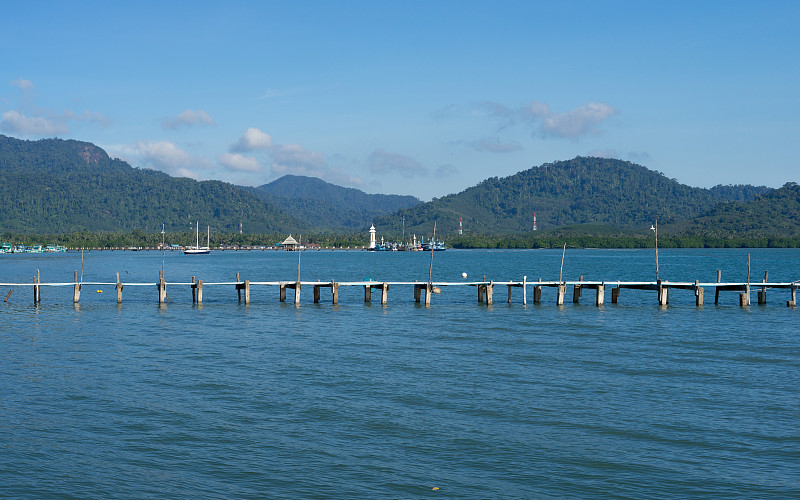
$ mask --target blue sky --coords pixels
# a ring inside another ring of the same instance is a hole
[[[800,2],[500,1],[371,1],[199,2],[4,2],[0,54],[0,134],[26,139],[56,137],[90,141],[137,167],[154,168],[174,175],[259,186],[285,174],[309,175],[369,192],[411,194],[426,200],[462,190],[492,176],[506,176],[543,163],[590,155],[628,159],[695,187],[742,183],[773,186],[800,180],[796,150],[800,136]]]

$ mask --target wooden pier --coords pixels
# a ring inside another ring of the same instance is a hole
[[[437,282],[429,281],[349,281],[345,282],[327,281],[258,281],[242,280],[237,272],[235,281],[225,282],[206,282],[193,276],[191,282],[167,282],[160,271],[156,283],[122,283],[117,272],[116,282],[79,282],[77,270],[72,282],[42,283],[38,270],[31,283],[0,283],[0,287],[9,289],[4,302],[9,301],[14,288],[32,287],[34,304],[41,303],[41,287],[73,287],[73,303],[78,303],[83,285],[94,287],[115,287],[117,303],[122,303],[124,287],[156,287],[158,304],[171,302],[166,289],[184,288],[191,291],[192,303],[203,304],[203,289],[209,287],[227,287],[236,291],[239,302],[250,303],[252,287],[278,287],[280,302],[285,302],[287,288],[294,291],[293,304],[301,304],[301,289],[313,287],[313,303],[321,302],[321,288],[331,288],[331,304],[339,304],[339,287],[364,287],[364,302],[371,303],[373,290],[379,291],[381,305],[388,305],[388,293],[390,289],[413,289],[413,300],[417,303],[424,301],[425,305],[431,305],[433,295],[442,293],[442,289],[474,286],[477,290],[477,302],[489,305],[493,304],[495,287],[507,287],[507,302],[512,304],[512,291],[520,288],[522,305],[528,304],[528,288],[533,287],[533,304],[542,303],[542,287],[556,289],[556,306],[563,306],[568,287],[573,288],[572,303],[579,304],[584,290],[595,290],[595,306],[604,306],[606,289],[611,286],[611,304],[618,304],[623,289],[654,291],[658,305],[666,307],[669,303],[670,290],[684,290],[694,294],[696,307],[704,306],[705,290],[713,288],[715,292],[715,305],[720,303],[720,292],[737,292],[739,306],[750,307],[751,288],[757,288],[757,304],[767,305],[767,291],[779,289],[789,291],[789,297],[785,304],[789,307],[796,307],[796,294],[800,281],[788,282],[768,282],[768,272],[760,282],[722,282],[719,270],[716,282],[674,282],[659,280],[652,282],[584,281],[582,277],[576,281],[529,281],[525,275],[521,281]]]

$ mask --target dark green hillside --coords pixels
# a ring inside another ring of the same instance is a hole
[[[236,231],[241,217],[249,232],[293,232],[308,227],[266,203],[249,191],[218,181],[199,182],[185,178],[173,178],[161,172],[133,168],[124,161],[112,159],[100,148],[89,143],[69,140],[49,139],[37,141],[25,141],[0,135],[0,230],[23,233],[63,233],[77,231],[130,231],[136,229],[148,232],[160,231],[163,223],[168,231],[186,230],[197,219],[201,225],[209,225],[216,231]]]
[[[664,229],[681,234],[731,235],[755,237],[764,236],[788,237],[800,235],[800,185],[791,181],[781,188],[759,196],[748,202],[727,202],[719,204],[703,216],[669,225]]]
[[[531,231],[535,211],[539,230],[579,224],[596,224],[622,228],[649,226],[656,218],[665,223],[695,217],[709,210],[722,199],[744,199],[766,189],[747,186],[721,186],[712,190],[690,187],[639,165],[619,160],[590,157],[578,157],[571,160],[546,164],[503,178],[490,178],[467,190],[395,213],[376,221],[382,232],[400,234],[401,218],[405,214],[407,232],[430,234],[434,220],[441,235],[451,235],[456,232],[460,216],[467,233],[505,234]]]
[[[368,194],[356,189],[337,186],[313,177],[287,175],[254,189],[265,201],[285,209],[286,211],[318,228],[348,231],[359,231],[370,225],[376,218],[386,214],[420,204],[420,200],[412,196]]]

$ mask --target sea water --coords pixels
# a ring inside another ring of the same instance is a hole
[[[696,308],[692,291],[672,290],[669,307],[659,307],[654,291],[623,290],[618,303],[595,307],[593,290],[585,290],[580,303],[556,307],[555,289],[544,288],[541,303],[523,306],[519,288],[508,304],[505,286],[495,287],[494,304],[478,303],[475,287],[442,287],[429,308],[414,302],[412,287],[391,286],[387,305],[365,304],[362,287],[340,287],[339,305],[333,305],[329,288],[315,305],[311,286],[302,289],[300,306],[278,300],[278,287],[251,286],[251,304],[239,302],[234,286],[206,286],[202,305],[193,304],[188,286],[168,286],[169,303],[159,306],[155,283],[163,266],[167,282],[215,282],[288,280],[320,281],[428,281],[431,253],[336,251],[331,252],[217,251],[206,257],[154,252],[99,252],[0,256],[0,283],[30,283],[38,269],[42,282],[71,282],[76,270],[85,282],[137,282],[154,283],[146,287],[126,286],[119,306],[113,285],[83,286],[79,305],[72,304],[72,287],[42,287],[40,304],[34,306],[31,287],[2,286],[0,310],[0,498],[640,498],[800,498],[800,311],[786,307],[789,291],[769,290],[767,305],[748,307],[738,307],[738,292],[722,292],[718,306],[706,290],[705,307]],[[450,251],[433,254],[432,279],[443,282],[486,280],[564,280],[654,281],[656,259],[653,250],[567,250],[561,271],[562,250],[502,251]],[[754,284],[769,270],[769,282],[800,280],[800,250],[660,250],[658,271],[663,280],[714,282],[719,268],[724,281],[746,281],[748,255]]]

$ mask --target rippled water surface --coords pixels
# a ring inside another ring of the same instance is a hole
[[[2,298],[14,289],[0,311],[0,498],[514,498],[571,497],[635,498],[800,497],[800,312],[786,307],[789,291],[771,290],[765,305],[740,308],[735,292],[723,293],[716,307],[707,290],[705,307],[695,308],[693,292],[673,290],[668,307],[658,308],[655,292],[624,290],[618,303],[595,308],[593,291],[586,289],[580,303],[555,307],[555,290],[545,288],[541,304],[523,306],[518,288],[508,305],[505,287],[495,288],[494,305],[479,304],[474,287],[444,287],[429,308],[415,303],[411,287],[391,287],[388,306],[363,301],[363,288],[344,288],[335,307],[326,288],[319,304],[313,304],[311,287],[303,288],[300,305],[279,302],[277,287],[252,287],[250,305],[240,304],[233,286],[206,286],[203,305],[193,305],[189,287],[168,286],[171,303],[158,306],[156,286],[125,288],[120,306],[112,285],[83,288],[79,307],[72,304],[72,287],[43,288],[41,304],[33,306],[31,287],[0,286]],[[517,280],[558,279],[561,251],[452,251],[434,254],[433,280],[459,282],[464,271],[469,279]],[[299,257],[289,252],[217,252],[207,256],[165,255],[167,281],[233,281],[236,273],[251,281],[296,280]],[[430,253],[304,252],[299,260],[302,280],[427,280]],[[653,280],[655,261],[652,251],[567,250],[563,279]],[[747,281],[747,250],[661,250],[661,277],[675,281],[715,281],[718,268],[726,281]],[[92,252],[83,256],[83,279],[87,282],[141,282],[156,283],[163,258],[157,252]],[[30,283],[38,268],[44,282],[69,282],[82,265],[80,253],[0,256],[0,282]],[[800,279],[799,250],[751,250],[751,280],[791,281]]]

